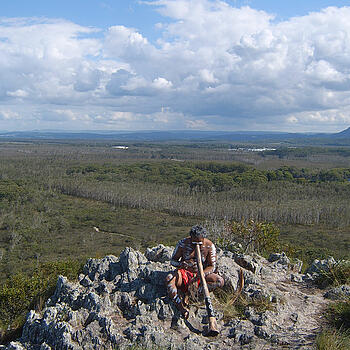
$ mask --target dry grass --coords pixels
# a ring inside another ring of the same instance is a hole
[[[267,298],[263,297],[259,298],[250,298],[245,296],[241,294],[237,295],[237,293],[231,288],[227,289],[219,289],[215,291],[215,294],[217,301],[215,304],[216,309],[223,312],[223,316],[224,322],[227,322],[234,318],[238,318],[245,319],[245,311],[248,307],[252,307],[257,313],[262,313],[268,310],[274,310],[274,306],[272,302]]]
[[[330,304],[327,310],[326,311],[326,318],[331,326],[341,329],[349,330],[350,332],[350,297],[348,300],[338,301]]]
[[[347,300],[337,301],[330,304],[325,313],[326,319],[328,324],[328,328],[318,335],[316,342],[316,350],[350,350],[350,299]]]
[[[337,286],[350,283],[350,261],[339,261],[327,270],[322,271],[322,272],[316,282],[322,287],[333,286]]]
[[[332,330],[326,330],[319,334],[316,340],[316,349],[319,350],[349,350],[350,348],[350,332],[342,332],[338,330],[334,329],[330,329]]]

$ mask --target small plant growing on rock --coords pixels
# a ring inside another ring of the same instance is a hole
[[[238,318],[245,319],[246,317],[245,311],[250,307],[254,309],[258,313],[262,313],[268,310],[274,310],[275,307],[268,297],[251,298],[241,294],[237,295],[233,288],[226,289],[220,289],[213,291],[219,303],[215,307],[223,312],[223,318],[226,323],[234,318]]]
[[[337,286],[350,283],[350,261],[339,261],[331,265],[322,271],[321,272],[316,280],[317,284],[322,287],[333,286]]]

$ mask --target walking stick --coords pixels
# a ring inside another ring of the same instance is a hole
[[[209,324],[207,336],[217,336],[219,333],[215,316],[207,284],[205,278],[202,262],[200,250],[200,244],[196,242],[196,247],[195,251],[196,253],[197,265],[200,277],[201,282],[203,286],[203,288],[205,299],[206,308],[209,320]]]

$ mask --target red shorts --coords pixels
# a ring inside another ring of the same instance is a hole
[[[183,269],[181,269],[177,270],[181,273],[182,279],[182,284],[180,288],[185,294],[188,290],[189,285],[191,281],[195,276],[195,274],[187,270]],[[198,287],[200,283],[200,279],[198,277],[197,282],[197,287]]]

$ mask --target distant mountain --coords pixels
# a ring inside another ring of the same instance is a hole
[[[320,133],[299,133],[277,132],[253,131],[195,131],[186,130],[166,131],[88,131],[80,131],[76,132],[70,131],[52,131],[45,130],[6,132],[0,132],[0,140],[35,140],[50,141],[54,142],[66,140],[85,141],[93,141],[134,142],[164,142],[168,141],[203,142],[234,142],[251,143],[286,142],[297,145],[308,144],[324,144],[329,145],[344,144],[348,145],[350,136],[350,128],[341,132],[332,134]]]
[[[339,137],[350,137],[350,127],[338,133],[334,134],[334,136]]]
[[[105,140],[128,141],[227,141],[250,142],[270,140],[278,140],[295,139],[309,137],[311,134],[304,134],[280,132],[239,131],[235,132],[215,131],[190,131],[186,130],[182,131],[139,131],[135,132],[117,131],[83,131],[79,132],[63,131],[38,131],[7,132],[0,133],[0,138],[46,140]]]

